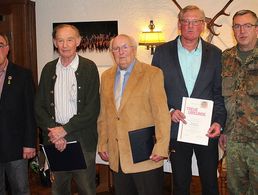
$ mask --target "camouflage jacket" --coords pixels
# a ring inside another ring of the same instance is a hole
[[[258,40],[256,46],[251,55],[247,58],[245,63],[243,63],[238,55],[237,48],[236,46],[232,48],[228,49],[223,52],[222,59],[222,93],[225,98],[225,105],[228,113],[227,120],[224,133],[231,139],[238,142],[244,142],[251,141],[258,142]]]

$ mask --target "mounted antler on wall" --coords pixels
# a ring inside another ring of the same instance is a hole
[[[214,29],[214,26],[219,27],[223,26],[222,25],[216,24],[215,21],[218,17],[222,15],[229,16],[230,14],[225,13],[225,11],[227,8],[234,0],[229,0],[227,4],[223,7],[223,9],[218,12],[213,18],[209,18],[207,17],[206,16],[205,21],[207,24],[207,28],[209,31],[209,33],[206,39],[209,43],[210,41],[211,43],[213,36],[218,36],[219,34],[220,33],[216,33]],[[178,7],[181,12],[182,8],[177,1],[178,0],[172,0],[177,7]]]

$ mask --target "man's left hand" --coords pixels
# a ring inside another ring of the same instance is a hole
[[[221,125],[219,124],[220,123],[214,122],[209,129],[207,134],[206,135],[210,138],[212,138],[219,137],[221,132]]]
[[[150,161],[151,160],[155,162],[158,162],[165,159],[165,157],[154,154],[153,153],[150,157]]]
[[[23,147],[23,159],[28,159],[33,158],[36,154],[36,149],[34,148]]]
[[[55,148],[61,152],[62,152],[66,149],[67,143],[66,139],[62,138],[60,139],[59,140],[55,142]]]

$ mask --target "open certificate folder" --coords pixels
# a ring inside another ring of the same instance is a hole
[[[208,145],[209,138],[206,135],[211,124],[211,121],[213,109],[213,101],[209,100],[193,98],[183,97],[181,112],[183,112],[186,118],[185,117],[186,124],[180,121],[179,126],[178,136],[177,139],[178,141],[190,143],[202,145]]]
[[[46,145],[44,145],[40,144],[44,153],[50,169],[52,171],[69,171],[81,169],[86,169],[86,164],[80,143],[76,141],[72,141],[74,142],[67,142],[67,145],[65,150],[61,152],[56,149],[54,144]]]

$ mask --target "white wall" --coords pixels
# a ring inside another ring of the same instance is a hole
[[[141,31],[147,28],[150,20],[153,19],[157,29],[163,30],[167,42],[168,41],[175,38],[177,34],[177,15],[179,10],[171,0],[35,0],[36,4],[37,53],[38,63],[38,71],[39,75],[44,65],[49,61],[55,58],[56,54],[53,53],[51,33],[52,33],[52,23],[57,22],[73,22],[96,21],[101,21],[118,20],[118,34],[123,33],[131,35],[138,41],[139,37]],[[213,43],[223,50],[234,45],[234,41],[231,29],[232,14],[241,9],[250,9],[257,13],[258,13],[258,0],[234,0],[226,11],[230,16],[221,16],[215,21],[219,24],[223,24],[222,28],[216,28],[216,32],[221,34],[217,37],[213,37]],[[179,4],[183,7],[189,4],[194,4],[204,9],[206,16],[211,18],[215,16],[218,11],[222,9],[229,0],[178,0]],[[112,65],[112,59],[109,52],[95,53],[97,52],[87,52],[85,53],[80,53],[81,55],[91,59],[98,65]],[[138,49],[138,59],[147,63],[151,62],[152,57],[145,47],[140,46]]]

